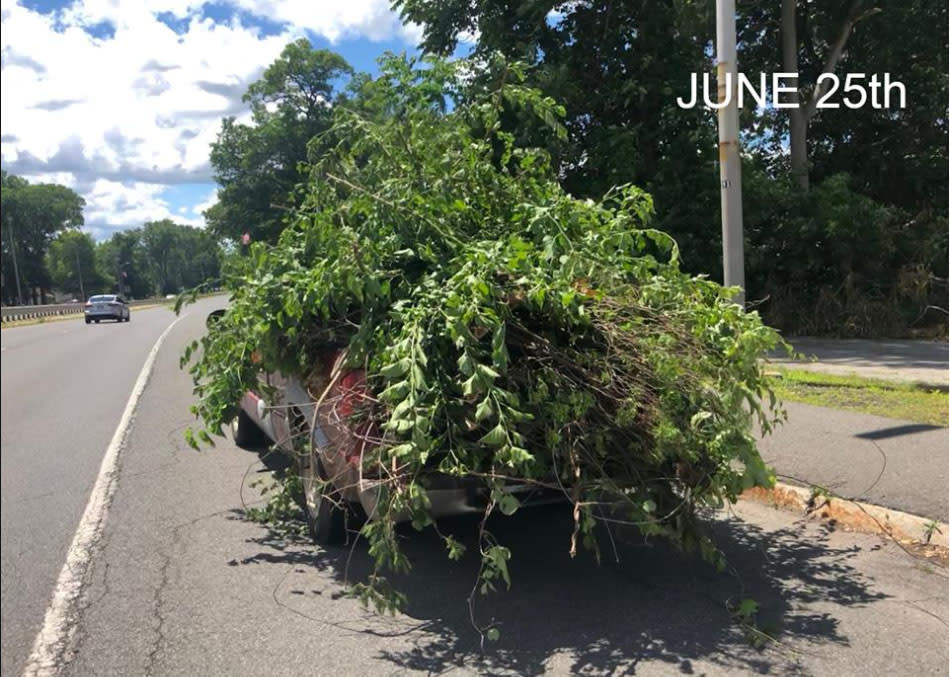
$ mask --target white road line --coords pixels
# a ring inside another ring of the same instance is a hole
[[[104,455],[96,481],[61,571],[44,619],[44,623],[34,642],[33,648],[23,676],[56,675],[76,630],[79,605],[87,572],[105,523],[118,478],[117,467],[119,456],[123,450],[134,418],[139,400],[149,380],[159,349],[172,328],[187,315],[182,315],[167,327],[154,344],[140,372],[118,426]]]

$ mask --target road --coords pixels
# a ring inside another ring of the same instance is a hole
[[[2,330],[2,458],[2,475],[0,540],[2,553],[2,645],[4,673],[24,663],[41,622],[53,587],[99,469],[103,454],[112,436],[146,356],[159,335],[176,317],[164,307],[134,312],[129,323],[84,324],[81,318]]]
[[[405,531],[404,545],[414,564],[413,576],[395,580],[411,601],[406,614],[380,618],[342,595],[345,580],[359,580],[370,566],[366,549],[322,550],[303,542],[289,542],[244,518],[242,508],[260,499],[251,482],[269,476],[257,455],[238,450],[227,440],[198,453],[184,445],[182,430],[190,424],[191,380],[177,366],[182,347],[202,332],[204,314],[221,301],[202,300],[173,328],[159,353],[121,456],[118,486],[84,589],[82,609],[70,622],[77,632],[62,675],[500,674],[733,673],[947,674],[947,570],[917,560],[877,538],[833,531],[763,507],[743,504],[735,515],[712,515],[708,523],[741,579],[717,573],[688,557],[624,533],[603,542],[603,565],[584,552],[572,560],[567,553],[571,515],[558,506],[521,513],[491,526],[497,537],[513,549],[511,593],[479,601],[477,618],[497,621],[503,637],[482,650],[465,602],[478,564],[471,554],[452,564],[434,535]],[[136,314],[131,324],[92,327],[66,322],[3,331],[3,341],[3,676],[21,674],[102,458],[145,357],[174,315],[158,308]],[[727,605],[746,597],[760,601],[759,626],[780,638],[762,652],[751,647],[742,627],[730,621]],[[474,522],[462,519],[443,524],[475,552]]]

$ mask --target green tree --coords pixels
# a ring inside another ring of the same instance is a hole
[[[179,245],[183,255],[180,260],[180,268],[178,272],[178,277],[181,287],[188,289],[208,281],[217,279],[220,275],[221,250],[213,234],[203,229],[187,226],[180,226],[179,235]]]
[[[96,253],[95,242],[89,234],[74,230],[68,230],[61,233],[50,243],[47,262],[53,283],[60,291],[69,293],[82,300],[104,288],[105,282],[99,273],[96,264]]]
[[[204,230],[174,223],[166,219],[159,221],[146,223],[142,229],[141,240],[143,251],[155,292],[161,294],[176,293],[185,288],[193,287],[205,281],[216,279],[220,273],[220,249],[214,236]]]
[[[878,331],[903,333],[916,322],[945,322],[946,314],[927,308],[946,305],[947,247],[947,7],[919,0],[838,0],[820,3],[791,0],[738,1],[739,65],[748,74],[800,71],[800,109],[743,110],[744,181],[751,189],[745,201],[748,298],[771,300],[760,309],[785,329],[830,331],[837,321],[840,333],[873,333],[874,318],[887,317]],[[684,0],[630,3],[604,2],[577,3],[440,0],[394,0],[404,17],[423,25],[423,49],[442,55],[454,51],[460,31],[478,34],[475,55],[488,63],[496,51],[534,64],[529,83],[566,106],[567,143],[546,144],[558,166],[561,184],[574,195],[598,198],[613,186],[629,181],[646,188],[654,196],[657,212],[654,222],[678,240],[686,269],[719,277],[721,270],[716,118],[705,110],[680,111],[674,101],[687,88],[691,74],[712,70],[713,3]],[[815,84],[820,72],[884,74],[905,83],[908,107],[817,110]],[[500,123],[521,142],[534,143],[523,116],[502,114]],[[854,245],[857,250],[839,260],[827,255]],[[811,201],[794,194],[814,187]],[[828,200],[834,198],[853,208],[841,210]],[[825,316],[815,323],[810,316],[821,309]],[[795,271],[814,270],[818,277],[799,275]]]
[[[948,253],[947,203],[947,6],[923,1],[869,0],[804,3],[791,0],[739,2],[739,62],[745,72],[799,71],[799,109],[746,111],[747,147],[754,158],[744,169],[747,191],[745,213],[749,239],[749,283],[770,301],[763,309],[771,321],[789,330],[866,335],[878,332],[901,334],[919,326],[946,325],[946,289]],[[828,99],[840,107],[817,109],[816,79],[822,72],[834,72],[844,85],[848,73],[866,74],[855,82],[867,88],[872,74],[901,82],[906,92],[905,108],[894,90],[887,107],[879,90],[877,108],[869,100],[858,110],[841,105],[845,96],[854,101],[858,95],[838,90]]]
[[[142,228],[136,228],[125,231],[116,232],[109,240],[99,243],[96,251],[97,267],[103,279],[111,281],[112,289],[133,298],[144,298],[149,296],[155,291],[150,268],[142,240]]]
[[[3,251],[3,297],[5,301],[29,302],[38,303],[46,301],[46,293],[53,282],[46,264],[46,254],[51,240],[61,231],[83,225],[84,199],[67,187],[55,184],[32,184],[3,170],[0,194],[0,219],[3,228],[0,235]]]
[[[211,159],[216,181],[221,185],[217,203],[205,213],[211,231],[219,237],[238,241],[246,231],[255,240],[276,241],[287,213],[298,201],[293,189],[304,177],[297,167],[307,160],[307,146],[311,139],[329,128],[332,104],[338,98],[336,86],[352,74],[352,69],[342,57],[328,50],[315,50],[305,38],[286,46],[278,59],[265,70],[260,80],[251,85],[243,99],[251,105],[253,125],[238,124],[233,117],[224,119],[217,141],[212,144]]]
[[[476,55],[487,60],[496,52],[535,65],[527,81],[566,107],[567,142],[546,145],[559,167],[563,187],[576,196],[599,198],[616,185],[633,182],[651,192],[657,207],[656,224],[678,239],[684,253],[684,265],[692,271],[716,273],[720,268],[719,228],[710,227],[719,206],[715,117],[701,107],[682,111],[675,100],[684,93],[692,74],[710,69],[710,46],[714,28],[707,3],[682,1],[563,3],[554,1],[509,3],[499,0],[471,3],[454,0],[396,0],[405,18],[424,26],[423,49],[442,56],[456,49],[459,30],[477,33]],[[505,115],[502,122],[525,139],[525,116]]]

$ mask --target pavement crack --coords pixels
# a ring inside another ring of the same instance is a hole
[[[162,559],[159,582],[154,592],[152,604],[157,622],[154,639],[146,657],[145,675],[153,675],[156,662],[160,654],[164,649],[167,642],[165,631],[166,622],[164,606],[164,595],[169,583],[169,574],[173,560],[172,556],[164,549],[160,549],[158,554]],[[173,550],[179,539],[178,528],[173,531],[173,541],[168,550]]]
[[[159,569],[159,582],[155,589],[152,600],[152,605],[157,623],[154,631],[155,635],[146,657],[146,664],[143,674],[147,676],[156,674],[156,665],[162,653],[166,649],[168,641],[166,630],[168,623],[166,605],[166,594],[171,581],[172,568],[175,561],[174,555],[179,549],[182,542],[182,531],[187,528],[201,521],[230,512],[229,510],[221,510],[201,516],[171,527],[172,539],[167,548],[158,548],[158,554],[161,559],[161,565]]]

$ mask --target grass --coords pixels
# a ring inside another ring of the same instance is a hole
[[[948,393],[938,390],[927,390],[916,385],[854,376],[844,376],[790,369],[777,369],[772,381],[776,394],[784,400],[831,408],[847,410],[921,423],[948,427]]]

